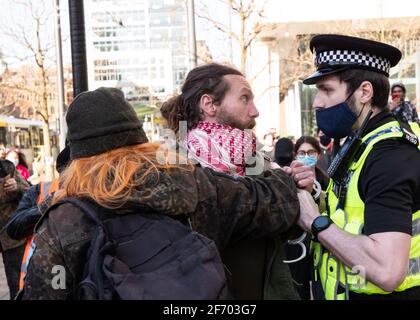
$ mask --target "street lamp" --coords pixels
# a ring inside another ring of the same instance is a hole
[[[86,53],[85,25],[84,20],[84,13],[83,0],[68,0],[69,8],[70,27],[71,41],[72,62],[73,80],[73,97],[77,96],[80,93],[88,90],[87,64]]]
[[[196,40],[195,23],[195,19],[194,0],[187,0],[187,7],[188,25],[188,29],[189,51],[190,58],[189,59],[190,65],[190,69],[196,68],[197,64],[197,57]]]
[[[62,53],[61,38],[60,12],[60,5],[59,0],[54,0],[55,24],[55,30],[56,52],[56,59],[57,79],[58,99],[57,108],[57,112],[59,116],[59,149],[63,150],[65,147],[66,134],[67,130],[64,115],[64,85]]]

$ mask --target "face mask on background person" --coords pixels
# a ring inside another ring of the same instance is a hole
[[[296,160],[300,162],[304,165],[310,167],[314,167],[316,165],[317,161],[318,160],[316,156],[312,156],[306,155],[305,156],[301,155],[299,157],[299,154],[296,158]]]
[[[332,139],[329,137],[325,135],[321,135],[323,136],[320,136],[320,140],[321,146],[322,144],[325,148],[326,147],[330,144]]]
[[[15,166],[16,168],[19,163],[19,160],[14,158],[7,158],[7,160],[11,161]]]

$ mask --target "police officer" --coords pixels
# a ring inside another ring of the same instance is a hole
[[[300,192],[301,212],[299,224],[313,236],[312,245],[316,278],[322,285],[325,299],[420,299],[420,153],[418,145],[419,124],[398,122],[386,109],[389,91],[389,69],[397,64],[401,57],[401,52],[396,48],[386,44],[359,38],[337,35],[317,35],[310,41],[310,48],[315,54],[316,72],[304,81],[305,84],[316,84],[317,92],[313,102],[318,126],[325,134],[337,140],[347,136],[346,141],[339,151],[328,171],[332,179],[328,188],[328,210],[320,215],[308,193]]]

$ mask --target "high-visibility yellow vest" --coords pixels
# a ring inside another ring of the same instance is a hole
[[[360,157],[353,162],[349,168],[349,173],[347,183],[347,192],[344,205],[344,210],[338,207],[338,197],[335,193],[333,182],[331,180],[327,190],[328,198],[328,205],[330,217],[339,228],[355,235],[361,235],[364,223],[364,204],[360,197],[358,190],[358,180],[365,160],[375,144],[386,139],[403,137],[403,132],[397,121],[393,121],[383,125],[371,132],[362,139],[362,144],[366,147]],[[390,294],[365,279],[363,269],[356,267],[352,269],[346,266],[336,257],[317,242],[312,242],[312,246],[314,257],[314,263],[316,271],[316,276],[320,278],[324,291],[326,300],[341,300],[348,299],[349,291],[365,294]],[[395,291],[400,292],[416,286],[420,286],[420,210],[412,214],[412,232],[411,245],[409,259],[409,267],[405,279]],[[416,136],[420,138],[420,128],[418,124],[414,123],[410,123],[410,127]]]

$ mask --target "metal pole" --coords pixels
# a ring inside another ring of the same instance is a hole
[[[56,57],[57,79],[58,98],[57,105],[57,111],[59,118],[59,149],[62,150],[65,148],[66,131],[67,131],[64,115],[64,109],[65,105],[64,100],[64,90],[63,67],[62,55],[61,36],[60,11],[60,5],[59,0],[54,0],[55,12],[55,29],[56,51]]]
[[[190,69],[196,68],[197,64],[197,55],[196,42],[195,23],[195,19],[194,0],[187,0],[187,7],[188,25],[188,29],[189,51],[189,55]]]
[[[229,32],[232,32],[232,0],[229,0],[228,2],[228,6],[229,24]],[[230,49],[230,63],[234,64],[233,63],[233,45],[232,40],[233,40],[231,36],[229,37]]]
[[[72,61],[73,83],[73,93],[74,97],[80,93],[88,90],[87,64],[86,53],[85,25],[84,22],[84,13],[83,0],[69,0],[69,9],[70,27],[71,41]]]

